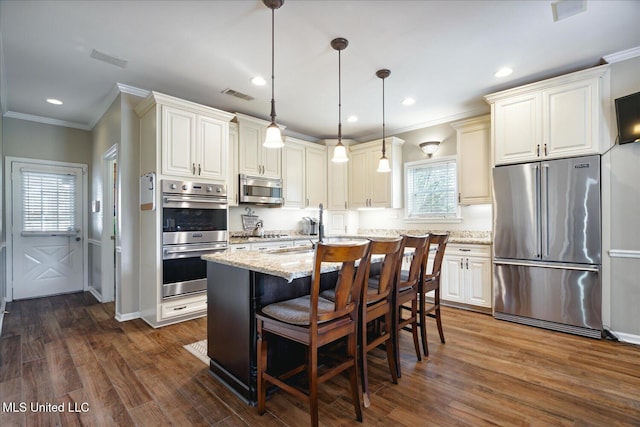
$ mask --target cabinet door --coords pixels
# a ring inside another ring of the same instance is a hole
[[[262,154],[261,158],[262,168],[262,174],[265,176],[275,178],[281,178],[282,174],[281,163],[282,149],[266,148],[262,148]]]
[[[368,165],[367,169],[368,175],[368,180],[370,180],[370,206],[375,207],[390,207],[391,203],[391,184],[390,173],[383,173],[377,172],[378,164],[382,154],[381,147],[371,149],[368,154]],[[387,156],[391,163],[391,147],[388,147]]]
[[[594,153],[598,153],[598,107],[597,102],[598,96],[598,78],[584,81],[580,81],[559,86],[543,91],[542,95],[543,145],[543,151],[547,157],[562,157]]]
[[[369,186],[368,177],[369,175],[367,171],[369,164],[369,151],[353,151],[349,163],[349,207],[351,208],[368,207],[369,194],[368,192]]]
[[[239,150],[238,161],[239,173],[256,176],[261,174],[262,169],[260,160],[262,149],[262,142],[264,135],[262,127],[244,123],[239,125]]]
[[[490,259],[482,258],[469,257],[464,259],[465,265],[465,283],[467,291],[467,301],[469,304],[486,307],[491,307],[492,303],[491,267]]]
[[[227,129],[224,123],[219,120],[203,116],[199,116],[197,121],[198,125],[197,144],[197,174],[200,178],[223,181],[227,179],[227,165],[228,161],[227,154],[227,145],[228,138]]]
[[[196,124],[196,115],[191,113],[170,107],[162,106],[162,172],[166,175],[171,175],[179,177],[193,178],[196,171],[196,146],[195,142]]]
[[[445,255],[443,261],[441,283],[441,299],[451,301],[463,303],[465,302],[464,276],[464,258],[459,256],[449,255]]]
[[[327,210],[347,210],[348,192],[348,162],[335,163],[330,160],[333,156],[334,147],[330,147],[328,150],[326,163],[328,172],[327,186],[328,198]]]
[[[540,94],[534,93],[496,101],[493,106],[494,122],[495,164],[511,163],[534,160],[538,158],[540,147]]]
[[[284,167],[283,174],[283,181],[284,207],[305,207],[306,203],[304,187],[305,179],[305,147],[293,144],[286,144],[282,151],[283,163]]]
[[[307,206],[312,207],[317,207],[321,202],[326,208],[327,204],[327,168],[326,151],[323,147],[318,149],[307,147],[305,150],[305,156],[306,172],[305,176],[306,184],[306,196]]]
[[[464,205],[477,204],[486,204],[491,203],[491,189],[490,172],[491,168],[490,151],[490,128],[488,120],[485,124],[459,128],[457,132],[458,169],[459,203]]]
[[[238,138],[238,128],[236,123],[229,123],[229,139],[227,177],[227,198],[229,206],[238,206],[239,200],[239,196],[238,157],[238,148],[239,143]]]

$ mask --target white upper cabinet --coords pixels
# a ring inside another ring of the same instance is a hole
[[[327,181],[326,148],[318,144],[287,137],[282,152],[283,178],[284,206],[304,208],[309,207],[318,207],[320,203],[327,207]]]
[[[285,145],[282,150],[283,170],[283,196],[284,200],[283,207],[293,207],[302,208],[306,207],[305,184],[306,177],[305,174],[305,147],[300,144],[293,143],[288,137]]]
[[[459,191],[458,202],[463,205],[480,204],[488,204],[492,202],[491,185],[490,129],[490,115],[452,123],[452,127],[456,129],[457,137],[458,187]]]
[[[491,103],[492,113],[492,132],[495,164],[502,164],[602,153],[609,145],[609,77],[609,68],[607,64],[585,70],[489,95],[484,98]]]
[[[356,145],[349,147],[350,152],[349,169],[349,208],[358,208],[376,207],[383,208],[402,208],[402,176],[403,172],[402,155],[402,145],[404,141],[395,137],[386,138],[386,155],[390,162],[391,172],[385,173],[377,172],[378,162],[381,156],[382,141],[380,140]]]
[[[263,143],[269,122],[238,113],[236,113],[236,117],[238,125],[239,139],[238,164],[239,173],[255,176],[260,176],[278,178],[282,178],[281,167],[281,163],[282,149],[264,148]]]
[[[141,152],[153,158],[144,160],[150,171],[155,171],[167,178],[227,182],[229,120],[234,116],[222,111],[158,93],[153,92],[135,108],[141,120]],[[159,169],[151,165],[159,163]]]
[[[337,141],[324,141],[328,144],[326,157],[327,171],[327,210],[343,211],[348,209],[348,162],[344,162],[336,163],[331,161],[334,152],[334,148]]]
[[[305,151],[306,174],[305,175],[306,183],[305,187],[306,191],[306,202],[308,207],[317,207],[321,202],[326,208],[327,204],[327,168],[326,147],[314,144],[316,146],[306,146]]]
[[[238,135],[238,125],[235,123],[229,123],[229,158],[227,170],[228,171],[227,186],[227,197],[229,206],[238,206],[239,202],[239,188],[238,155],[239,144]]]

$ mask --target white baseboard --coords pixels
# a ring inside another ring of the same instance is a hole
[[[636,335],[625,333],[613,331],[611,331],[619,340],[619,341],[632,344],[639,345],[640,345],[640,335]]]
[[[135,312],[131,313],[126,313],[122,314],[120,313],[116,313],[115,319],[120,322],[122,322],[137,319],[141,317],[141,316],[140,312]]]
[[[89,287],[88,291],[95,297],[98,302],[102,303],[102,297],[101,293],[97,291],[94,287]]]

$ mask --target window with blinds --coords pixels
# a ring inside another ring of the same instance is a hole
[[[405,166],[406,200],[408,218],[458,218],[456,163],[455,157],[448,159],[430,160],[408,163]]]
[[[22,170],[23,222],[23,233],[35,233],[71,232],[76,230],[76,196],[77,176],[72,174],[56,173]]]

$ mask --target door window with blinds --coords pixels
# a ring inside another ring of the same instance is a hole
[[[457,202],[457,184],[456,161],[455,157],[448,157],[435,160],[427,160],[405,163],[406,215],[408,219],[459,219],[459,210]]]
[[[78,176],[73,174],[37,171],[22,168],[20,172],[22,176],[22,235],[58,234],[75,234],[77,230],[77,220],[76,216],[77,206],[76,194]]]

